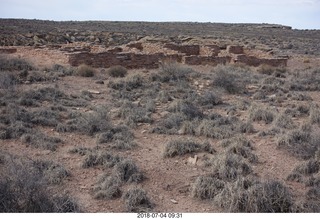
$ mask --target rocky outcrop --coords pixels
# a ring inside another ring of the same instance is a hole
[[[227,46],[227,52],[233,54],[243,54],[244,52],[243,46],[234,45],[231,45]]]

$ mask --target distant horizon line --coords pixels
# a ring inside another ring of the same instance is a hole
[[[217,21],[219,22],[207,21],[160,21],[140,20],[131,21],[129,20],[90,20],[92,19],[84,20],[57,20],[49,19],[29,18],[4,18],[0,17],[0,19],[15,20],[20,20],[41,21],[62,22],[120,22],[141,23],[192,23],[221,24],[242,25],[240,24],[260,25],[268,25],[272,26],[273,25],[281,27],[289,28],[295,30],[320,30],[320,29],[312,28],[295,28],[289,25],[282,24],[276,23],[268,23],[262,22],[264,23],[254,22],[247,23],[239,22],[223,22]]]

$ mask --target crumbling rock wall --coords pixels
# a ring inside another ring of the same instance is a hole
[[[262,59],[252,56],[247,56],[243,54],[244,55],[238,55],[234,61],[238,63],[242,63],[251,66],[256,66],[254,67],[261,65],[269,65],[275,67],[283,67],[287,66],[287,63],[288,59],[286,58],[275,58],[265,59],[267,58]]]

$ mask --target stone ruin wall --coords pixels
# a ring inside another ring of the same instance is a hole
[[[149,54],[145,53],[125,52],[120,48],[111,49],[106,52],[94,53],[87,52],[89,51],[69,53],[69,63],[73,66],[84,64],[99,68],[108,68],[115,65],[121,65],[129,69],[135,69],[140,68],[153,69],[158,68],[160,63],[166,60],[169,61],[173,61],[189,65],[208,65],[215,66],[219,64],[240,63],[252,66],[258,66],[263,64],[278,67],[283,67],[287,66],[287,59],[283,58],[259,58],[246,55],[242,46],[230,45],[224,50],[216,45],[208,45],[204,46],[196,45],[179,45],[171,43],[166,43],[162,47],[175,51],[177,54],[166,54],[163,52]],[[143,52],[143,45],[140,43],[132,43],[125,46],[132,48],[135,48]],[[205,55],[201,54],[201,51],[206,51]],[[225,51],[222,56],[221,51]]]
[[[93,52],[88,48],[83,48],[63,47],[58,49],[67,55],[69,64],[73,66],[77,66],[84,64],[97,68],[108,68],[116,65],[120,65],[129,69],[140,69],[138,68],[154,69],[158,68],[161,62],[168,61],[172,61],[189,65],[208,65],[215,66],[219,64],[240,63],[251,66],[268,65],[275,67],[286,67],[287,65],[288,58],[259,58],[245,54],[244,48],[242,46],[234,45],[230,45],[225,48],[222,48],[216,45],[206,45],[202,46],[198,45],[180,45],[172,43],[166,43],[161,46],[175,52],[166,53],[165,51],[161,51],[154,53],[148,53],[144,51],[143,43],[139,42],[133,42],[124,46],[130,49],[125,51],[122,47],[109,48],[108,50],[101,52]],[[0,53],[14,53],[18,50],[14,48],[0,48]],[[131,49],[138,50],[138,52],[129,50]]]

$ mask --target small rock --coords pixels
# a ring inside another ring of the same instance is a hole
[[[142,132],[141,130],[141,134],[143,134],[147,132],[147,130],[143,130]]]
[[[196,154],[194,157],[189,157],[188,159],[188,163],[193,165],[197,165],[196,164],[198,157]]]
[[[95,90],[88,90],[89,93],[94,94],[100,94],[100,92]]]
[[[174,204],[178,204],[178,202],[176,200],[172,199],[169,200]]]

